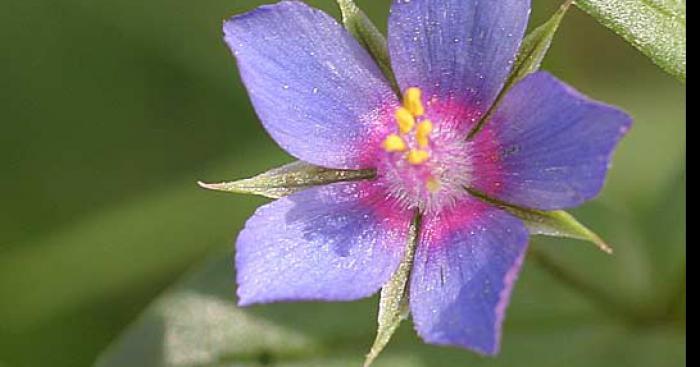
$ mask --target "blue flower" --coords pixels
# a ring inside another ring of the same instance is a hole
[[[300,2],[285,1],[230,18],[224,25],[225,39],[236,57],[241,75],[259,118],[273,139],[295,158],[321,166],[340,169],[376,169],[376,179],[317,186],[277,200],[258,209],[238,237],[236,255],[238,293],[240,305],[281,301],[314,300],[352,300],[373,295],[389,280],[404,256],[411,220],[421,216],[417,247],[409,285],[410,309],[417,333],[428,343],[459,346],[489,355],[497,353],[505,310],[526,251],[529,233],[520,219],[467,193],[467,187],[509,204],[540,210],[572,208],[597,195],[604,182],[613,150],[632,120],[619,109],[588,99],[545,72],[532,73],[509,90],[486,125],[471,140],[466,137],[493,104],[508,77],[525,30],[530,10],[529,0],[393,0],[389,21],[388,44],[392,67],[403,95],[400,99],[366,50],[331,17]]]

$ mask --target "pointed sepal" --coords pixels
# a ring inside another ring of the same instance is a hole
[[[500,102],[507,93],[510,88],[529,74],[538,70],[551,45],[553,39],[564,16],[573,2],[573,0],[566,0],[554,14],[544,23],[533,30],[523,39],[511,72],[496,100],[487,112],[469,134],[470,139],[479,132],[483,126],[490,118],[495,111]]]
[[[368,51],[389,81],[394,89],[398,94],[398,87],[391,66],[386,38],[384,36],[361,9],[357,6],[353,0],[336,0],[341,12],[342,22],[347,31]]]
[[[375,170],[347,170],[331,169],[317,166],[301,161],[296,161],[274,169],[250,178],[230,182],[214,183],[197,182],[201,187],[212,190],[226,192],[244,194],[253,194],[276,199],[305,189],[314,186],[346,181],[350,181],[375,178]]]
[[[378,316],[378,328],[375,340],[362,366],[369,367],[386,346],[402,321],[408,317],[409,313],[409,303],[408,284],[413,263],[414,256],[417,243],[417,235],[420,224],[420,217],[416,216],[410,227],[408,239],[404,258],[394,274],[387,284],[381,289]]]
[[[507,211],[522,220],[532,235],[543,235],[547,236],[577,239],[587,241],[595,245],[602,251],[610,255],[614,250],[595,233],[579,222],[575,217],[563,210],[549,211],[545,211],[521,207],[506,203],[490,197],[471,189],[467,189],[471,194],[484,201],[497,206]]]

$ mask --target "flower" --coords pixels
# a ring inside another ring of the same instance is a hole
[[[421,217],[416,251],[409,285],[410,309],[417,333],[428,343],[465,347],[486,355],[497,354],[504,313],[527,248],[528,231],[520,219],[469,194],[468,188],[509,204],[545,211],[573,207],[596,196],[602,187],[614,148],[631,123],[630,117],[616,108],[588,99],[545,72],[532,73],[509,90],[485,126],[472,139],[467,137],[496,99],[509,74],[525,30],[529,13],[529,0],[393,0],[389,21],[388,44],[392,67],[403,95],[400,99],[366,50],[330,16],[297,1],[285,1],[230,18],[224,25],[225,39],[237,60],[240,73],[258,116],[273,139],[295,158],[321,166],[340,169],[376,169],[375,179],[316,186],[263,205],[247,222],[237,240],[236,261],[239,305],[295,300],[352,300],[373,295],[389,280],[404,256],[410,225],[417,215]]]

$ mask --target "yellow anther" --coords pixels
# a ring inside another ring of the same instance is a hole
[[[427,188],[429,192],[434,193],[440,190],[440,183],[438,180],[431,176],[432,177],[429,177],[426,183],[426,188]]]
[[[424,162],[429,158],[429,154],[427,151],[415,149],[412,149],[408,154],[407,158],[408,162],[414,165],[418,165],[423,163]]]
[[[383,143],[383,148],[388,152],[400,152],[406,150],[406,144],[403,139],[399,136],[395,134],[390,134],[392,135],[387,136]]]
[[[418,117],[424,115],[424,108],[421,99],[421,89],[415,87],[411,87],[406,90],[404,94],[404,106],[413,116]]]
[[[427,147],[429,143],[429,137],[433,129],[433,125],[431,121],[425,120],[418,124],[416,131],[416,139],[420,147],[423,148]]]
[[[411,131],[415,124],[415,119],[409,110],[403,107],[399,107],[396,111],[395,116],[399,129],[401,133],[405,134]]]

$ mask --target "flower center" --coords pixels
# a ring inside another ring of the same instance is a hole
[[[404,105],[396,110],[395,117],[399,132],[398,134],[394,133],[386,137],[383,143],[384,150],[390,153],[401,152],[406,152],[404,157],[411,165],[419,165],[427,161],[430,156],[430,135],[433,130],[433,125],[431,121],[427,119],[418,120],[424,115],[425,111],[421,99],[421,89],[413,87],[407,90],[404,96]],[[410,134],[414,134],[414,139],[410,139]]]
[[[425,108],[422,99],[422,91],[418,88],[413,87],[406,90],[403,97],[403,104],[394,113],[396,128],[395,132],[389,133],[382,142],[384,153],[378,163],[378,176],[387,189],[387,195],[396,199],[407,209],[416,208],[424,212],[436,211],[452,203],[465,194],[464,186],[468,183],[471,171],[469,155],[469,147],[462,134],[455,130],[451,124],[443,123],[439,111],[431,111],[431,102]]]

